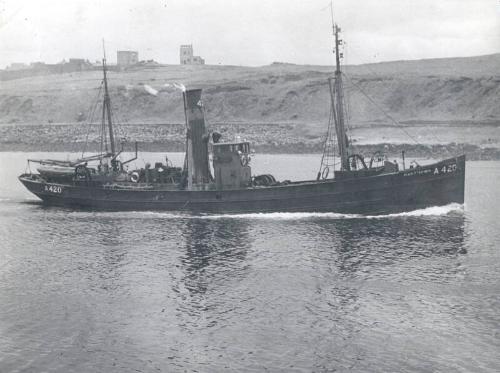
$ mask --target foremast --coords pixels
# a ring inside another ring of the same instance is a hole
[[[102,123],[104,127],[106,120],[107,116],[107,122],[109,134],[109,138],[111,151],[111,156],[114,157],[116,153],[113,128],[111,112],[111,102],[108,89],[107,77],[107,73],[106,56],[104,49],[103,64],[103,68],[104,96],[102,114]]]
[[[343,42],[339,38],[340,28],[337,24],[333,24],[333,31],[335,39],[335,55],[336,67],[334,81],[329,78],[329,83],[333,116],[337,138],[338,145],[341,162],[341,170],[345,171],[350,169],[348,157],[349,159],[348,149],[349,143],[345,127],[344,104],[344,98],[342,76],[341,65],[340,61],[343,56],[340,52],[340,46]]]

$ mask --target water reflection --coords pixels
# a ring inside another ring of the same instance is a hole
[[[315,231],[334,245],[336,257],[336,266],[347,275],[373,267],[382,266],[421,258],[454,257],[467,252],[464,234],[466,220],[463,214],[455,213],[447,216],[439,216],[371,219],[346,219],[331,221],[317,221]]]
[[[393,331],[397,328],[410,332],[415,326],[412,320],[404,317],[408,311],[428,304],[427,289],[432,295],[438,289],[461,280],[465,269],[459,264],[465,260],[467,242],[465,233],[466,217],[459,212],[443,216],[407,217],[399,218],[310,220],[299,225],[300,233],[307,235],[315,274],[316,286],[314,294],[304,296],[308,301],[307,313],[301,315],[301,319],[310,325],[311,335],[322,336],[308,343],[315,355],[314,366],[318,372],[334,367],[338,370],[352,370],[353,361],[363,366],[363,359],[352,360],[353,356],[368,356],[379,349],[376,339],[390,341]],[[392,318],[398,319],[399,325],[393,328]],[[366,365],[361,371],[371,371]],[[327,334],[322,331],[330,326]],[[444,306],[442,311],[448,311]]]
[[[202,294],[207,292],[209,284],[216,284],[220,281],[234,281],[244,274],[245,267],[244,263],[248,249],[251,243],[248,233],[248,222],[243,220],[225,219],[189,219],[185,223],[182,235],[184,237],[185,253],[181,260],[185,275],[183,281],[185,287],[192,293],[198,293]]]

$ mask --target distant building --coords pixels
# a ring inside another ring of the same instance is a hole
[[[193,48],[192,44],[188,45],[181,45],[180,48],[180,64],[183,65],[187,64],[190,65],[203,65],[205,64],[205,60],[199,56],[194,56]]]
[[[134,65],[138,63],[139,61],[138,56],[138,52],[136,51],[117,51],[117,65],[120,67],[125,67]]]
[[[14,71],[19,70],[24,70],[30,68],[27,64],[23,63],[11,63],[9,67],[8,65],[6,68],[6,70]]]
[[[62,71],[65,72],[82,71],[91,69],[92,66],[90,62],[87,60],[79,58],[71,58],[70,57],[69,62],[62,64]]]
[[[32,62],[29,65],[25,64],[13,63],[3,71],[0,74],[0,80],[6,80],[29,77],[32,76],[40,76],[52,74],[58,74],[80,72],[94,69],[94,67],[88,60],[80,58],[70,58],[69,61],[63,60],[55,64],[49,64],[40,61]]]
[[[84,65],[89,62],[84,59],[80,58],[69,58],[69,64],[80,65]]]
[[[30,68],[34,69],[38,69],[43,68],[46,66],[45,62],[37,61],[35,62],[30,62]]]

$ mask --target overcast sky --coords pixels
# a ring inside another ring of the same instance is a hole
[[[207,64],[264,65],[277,61],[304,64],[332,64],[332,40],[329,0],[0,0],[0,68],[14,62],[43,61],[53,63],[70,58],[86,58],[93,61],[102,57],[102,37],[106,42],[110,62],[116,61],[116,50],[138,50],[140,59],[152,59],[164,63],[178,64],[179,44],[194,44],[195,54],[204,57]],[[393,60],[478,55],[500,52],[500,0],[334,0],[335,21],[341,25],[346,43],[346,62],[355,64]]]

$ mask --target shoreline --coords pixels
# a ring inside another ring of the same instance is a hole
[[[442,159],[465,153],[470,160],[500,160],[500,140],[497,127],[493,126],[463,127],[457,126],[451,132],[447,126],[428,127],[420,125],[401,131],[394,127],[380,126],[352,129],[351,153],[364,154],[367,158],[377,151],[381,151],[391,158],[400,158],[404,149],[406,157],[415,158]],[[325,133],[313,133],[295,124],[262,123],[258,124],[238,123],[211,123],[211,130],[222,134],[222,142],[241,141],[248,141],[255,152],[273,154],[322,154],[324,145]],[[88,152],[95,152],[100,150],[100,137],[96,129],[88,125],[68,124],[41,124],[33,126],[29,125],[0,127],[0,151],[45,152],[80,152],[84,149]],[[148,152],[183,152],[185,148],[185,123],[172,124],[140,125],[134,124],[118,125],[115,131],[117,149],[133,153],[135,140],[137,140],[139,151]]]
[[[404,149],[406,158],[418,158],[439,159],[450,158],[462,154],[466,154],[468,160],[500,160],[500,148],[492,147],[481,147],[477,145],[464,143],[434,144],[404,144],[381,143],[366,145],[353,145],[354,151],[368,157],[380,150],[390,158],[400,158]],[[60,143],[30,144],[18,142],[0,142],[0,152],[69,152],[78,153],[82,151],[83,143]],[[252,146],[253,151],[262,154],[322,154],[323,143],[304,143],[300,142],[287,144],[263,144]],[[166,141],[164,142],[138,142],[139,152],[151,152],[155,153],[170,152],[184,152],[184,144],[177,141]],[[86,152],[97,152],[99,148],[98,144],[93,143],[87,146]],[[127,152],[133,152],[133,144],[128,144],[122,151]]]

